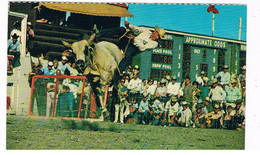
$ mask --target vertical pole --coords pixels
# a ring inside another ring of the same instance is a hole
[[[23,19],[21,23],[21,40],[22,44],[21,42],[20,52],[21,56],[25,56],[26,46],[26,36],[27,22],[28,15],[26,15]]]
[[[239,33],[238,40],[241,40],[241,30],[242,22],[242,18],[240,16],[239,25]]]
[[[28,115],[33,115],[32,112],[31,113],[33,106],[32,108],[33,97],[34,89],[35,77],[34,76],[32,77],[31,90],[30,102],[29,107],[29,111]]]
[[[52,107],[52,111],[51,115],[53,118],[54,114],[54,110],[56,101],[56,97],[58,84],[58,78],[56,78],[55,88],[54,93],[53,103]]]
[[[82,89],[80,99],[80,101],[78,113],[78,118],[80,118],[81,110],[83,98],[84,89],[85,85],[85,79],[83,79]]]
[[[215,13],[211,13],[213,14],[212,19],[212,36],[214,36],[214,23],[215,17]]]

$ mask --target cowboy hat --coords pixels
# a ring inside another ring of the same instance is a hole
[[[156,24],[155,29],[155,31],[157,31],[161,39],[165,39],[165,30],[161,28],[159,28]]]
[[[178,99],[174,96],[171,96],[171,100],[172,102],[176,102],[177,100]]]
[[[16,39],[20,36],[19,35],[18,36],[15,32],[13,35],[11,35],[12,38]]]

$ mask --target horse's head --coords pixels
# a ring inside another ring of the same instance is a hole
[[[76,68],[78,72],[82,74],[87,66],[89,65],[90,61],[91,55],[90,53],[92,49],[89,44],[86,40],[80,40],[82,41],[75,42],[72,44],[69,43],[65,41],[62,41],[62,44],[66,47],[71,49],[74,54],[75,52],[76,58]]]

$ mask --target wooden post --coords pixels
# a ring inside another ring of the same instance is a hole
[[[239,25],[239,33],[238,40],[241,40],[241,30],[242,22],[242,18],[240,16]]]
[[[215,17],[215,13],[211,13],[213,14],[212,19],[212,36],[214,36],[214,23]]]

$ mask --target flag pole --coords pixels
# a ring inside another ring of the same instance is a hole
[[[211,13],[213,14],[212,19],[212,36],[214,36],[214,23],[215,17],[215,13]]]

